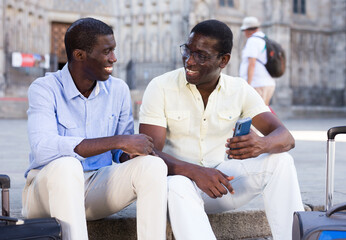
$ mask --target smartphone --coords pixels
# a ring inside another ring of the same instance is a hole
[[[250,132],[251,122],[252,124],[252,119],[249,117],[243,119],[239,119],[236,123],[233,135],[233,137],[238,136],[246,135]]]

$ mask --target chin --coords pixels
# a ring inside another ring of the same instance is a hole
[[[198,78],[194,78],[192,77],[186,76],[186,79],[188,83],[192,84],[197,85],[198,82]]]
[[[100,81],[105,81],[109,79],[110,75],[106,75],[101,78],[100,77]]]

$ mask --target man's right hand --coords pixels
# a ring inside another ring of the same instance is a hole
[[[216,169],[212,168],[208,168],[199,166],[194,166],[195,169],[192,170],[192,173],[190,179],[194,181],[201,190],[206,193],[209,197],[214,198],[220,198],[224,195],[225,195],[229,192],[234,195],[234,190],[230,183],[230,181],[235,178],[226,175],[220,171]]]
[[[124,147],[121,149],[125,152],[131,155],[148,155],[153,153],[154,144],[153,143],[153,139],[150,137],[144,134],[137,134],[133,135],[123,135],[124,139]]]

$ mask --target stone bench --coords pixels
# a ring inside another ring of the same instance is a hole
[[[228,212],[208,215],[210,222],[218,240],[245,239],[270,239],[271,233],[265,214],[263,210],[237,210]],[[136,229],[136,211],[135,204],[133,204],[119,212],[106,218],[94,221],[88,221],[87,225],[90,240],[106,240],[110,239],[133,240],[137,240]],[[20,208],[11,208],[11,216],[13,217],[22,218]],[[174,240],[172,230],[169,221],[167,221],[167,240]]]
[[[261,205],[261,202],[257,203],[255,202],[237,210],[216,214],[212,214],[208,215],[210,221],[215,234],[218,240],[230,240],[234,239],[238,240],[242,239],[253,240],[257,240],[272,239],[270,229],[264,211],[260,209],[255,209],[256,206]],[[104,219],[93,221],[88,221],[89,240],[106,240],[111,239],[132,240],[136,240],[136,215],[135,204],[133,204],[118,213]],[[167,240],[173,240],[175,239],[173,235],[170,223],[167,220]],[[315,211],[323,210],[323,206],[318,206],[314,207],[305,205],[305,211],[317,210]]]
[[[239,211],[233,211],[217,214],[210,214],[209,217],[210,222],[218,240],[243,239],[261,239],[269,237],[271,234],[270,229],[265,214],[263,210],[243,210]],[[135,206],[131,204],[129,207],[118,213],[104,219],[93,221],[89,221],[88,224],[89,240],[95,240],[120,239],[125,240],[136,240],[136,229]],[[174,239],[171,227],[169,221],[167,221],[167,240],[172,240]]]

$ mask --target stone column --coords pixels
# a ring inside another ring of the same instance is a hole
[[[340,106],[346,106],[346,75],[345,77],[346,69],[346,59],[345,55],[346,41],[346,30],[345,15],[346,7],[342,0],[334,0],[329,3],[331,8],[331,19],[330,17],[332,31],[333,47],[331,59],[332,66],[334,74],[335,83],[335,87],[337,92],[343,92],[343,96],[340,96],[337,105]]]

